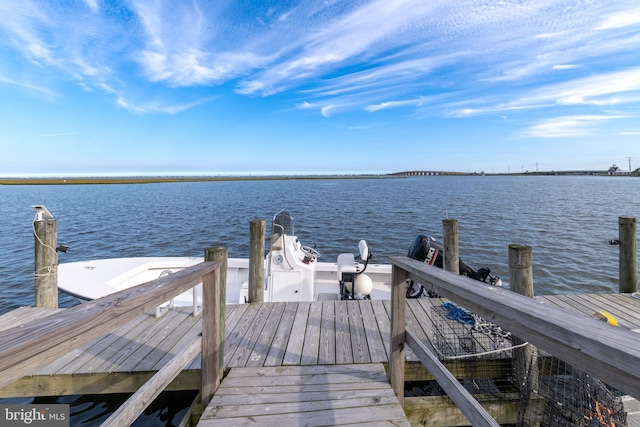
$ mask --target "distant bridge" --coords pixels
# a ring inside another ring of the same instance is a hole
[[[451,175],[479,175],[476,173],[464,173],[460,172],[440,171],[405,171],[401,172],[396,172],[389,175],[396,176],[430,176]]]
[[[564,171],[531,171],[507,173],[465,172],[439,171],[406,171],[391,173],[390,176],[399,176],[403,177],[420,176],[461,176],[510,175],[539,175],[581,175],[604,176],[640,176],[640,169],[637,169],[632,172],[628,171],[614,170],[586,170]]]

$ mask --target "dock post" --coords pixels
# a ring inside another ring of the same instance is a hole
[[[448,218],[442,220],[443,228],[443,263],[444,270],[458,274],[460,273],[459,268],[459,258],[458,235],[458,224],[457,220]]]
[[[250,246],[249,269],[249,288],[248,292],[249,302],[251,303],[264,301],[264,264],[265,236],[266,224],[264,220],[258,219],[254,219],[250,221]]]
[[[530,246],[515,244],[510,244],[509,249],[508,259],[510,279],[510,287],[512,291],[530,298],[534,297],[532,250]],[[515,374],[516,384],[521,391],[528,390],[538,390],[538,377],[536,349],[532,344],[527,345],[513,350],[513,363]],[[519,345],[525,343],[514,335],[513,340],[513,345]]]
[[[35,267],[34,271],[35,285],[35,303],[36,307],[41,307],[58,309],[58,281],[57,270],[58,266],[57,243],[57,220],[52,217],[47,211],[46,215],[38,213],[33,223],[35,250]]]
[[[225,297],[227,258],[227,247],[213,247],[205,249],[205,261],[223,261],[220,269],[208,274],[203,277],[202,345],[201,358],[202,384],[201,395],[204,409],[210,402],[222,379],[224,364],[224,343],[226,303]]]
[[[227,267],[228,251],[226,247],[216,246],[216,247],[205,248],[205,261],[222,261],[223,265],[221,268],[221,288],[223,315],[225,314],[226,304],[226,279]]]
[[[638,273],[636,231],[636,217],[631,217],[621,216],[618,221],[619,225],[619,239],[620,243],[619,254],[619,293],[631,293],[638,292]]]
[[[405,315],[406,293],[406,284],[407,274],[405,270],[393,265],[392,270],[391,311],[391,328],[390,338],[391,340],[389,360],[389,371],[390,383],[401,406],[404,406],[405,349]]]

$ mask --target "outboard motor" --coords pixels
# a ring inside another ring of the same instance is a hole
[[[408,257],[434,266],[439,268],[443,268],[443,246],[438,242],[434,238],[420,234],[414,240],[408,252]],[[489,284],[497,286],[502,286],[501,279],[497,276],[491,276],[489,268],[483,267],[476,271],[459,259],[459,271],[461,275],[487,283],[487,278]],[[422,285],[409,280],[407,284],[407,298],[418,298],[424,295],[431,297],[438,297],[438,295],[432,291],[427,291]]]

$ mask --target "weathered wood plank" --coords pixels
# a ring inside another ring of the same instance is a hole
[[[368,304],[365,299],[362,301],[347,301],[347,309],[349,321],[352,347],[353,360],[355,364],[366,363],[371,363],[371,357],[366,336],[365,327],[363,321],[363,317],[361,313],[360,307]]]
[[[286,305],[284,302],[277,302],[275,303],[270,303],[272,306],[271,312],[265,322],[261,332],[258,337],[251,353],[245,366],[262,366],[266,359],[270,347],[276,332]]]
[[[197,336],[201,335],[202,329],[202,320],[200,319],[196,322],[183,322],[183,325],[190,326],[185,332],[181,334],[180,339],[175,342],[168,350],[166,354],[161,358],[152,366],[147,365],[146,363],[141,363],[135,369],[155,371],[159,369],[167,363],[173,356],[181,351],[188,343],[193,341]],[[201,357],[196,357],[185,369],[187,370],[194,369],[201,370]]]
[[[233,324],[231,328],[225,335],[224,363],[225,367],[230,367],[233,356],[239,345],[243,340],[245,335],[250,328],[259,310],[260,304],[246,304],[247,307],[243,315],[234,326]]]
[[[301,364],[305,365],[316,364],[318,363],[320,329],[322,318],[322,303],[311,303],[306,328],[304,335],[304,344],[302,353]]]
[[[445,396],[428,396],[424,397],[409,397],[405,398],[404,410],[411,425],[435,427],[458,426],[467,425],[468,422],[466,418],[450,399]],[[493,418],[501,425],[517,425],[521,419],[518,419],[519,397],[517,394],[510,399],[502,395],[500,396],[474,396]],[[536,401],[530,401],[528,409],[532,410],[535,408],[540,412],[542,408],[541,404],[536,405]]]
[[[216,401],[216,406],[212,409],[207,411],[206,415],[206,419],[246,417],[257,417],[276,414],[307,414],[319,411],[325,412],[325,420],[331,419],[331,413],[337,409],[354,408],[370,408],[384,406],[396,407],[398,405],[395,396],[387,394],[381,395],[380,390],[377,390],[378,395],[341,399],[333,399],[331,395],[327,394],[320,400],[297,401],[282,403],[269,403],[267,406],[261,403],[255,404],[245,403],[244,398],[242,403],[222,405]],[[362,419],[356,414],[352,414],[352,418],[350,422],[360,421]]]
[[[229,361],[229,366],[246,366],[250,356],[252,353],[258,339],[262,333],[265,324],[273,306],[272,304],[263,304],[255,303],[258,307],[258,312],[254,318],[244,336],[233,355]]]
[[[255,392],[253,387],[250,394],[246,394],[247,388],[229,388],[237,392],[234,394],[216,394],[215,404],[221,406],[235,406],[240,404],[239,396],[242,396],[241,405],[268,405],[285,403],[290,405],[302,402],[312,402],[334,400],[344,400],[358,398],[365,398],[369,399],[383,396],[390,397],[397,402],[392,391],[388,386],[381,388],[378,386],[370,388],[362,386],[359,388],[351,388],[343,390],[330,390],[326,389],[317,391],[308,391],[302,394],[296,390],[289,392],[282,392],[279,387],[276,391],[273,387],[260,387],[261,392]]]
[[[136,365],[146,360],[151,361],[152,355],[155,355],[156,362],[160,357],[160,353],[166,354],[170,343],[167,339],[170,335],[179,336],[175,332],[170,330],[168,326],[171,324],[175,324],[184,319],[180,312],[173,310],[172,317],[167,319],[163,322],[152,322],[144,334],[136,338],[138,346],[134,350],[134,346],[130,346],[129,350],[121,352],[128,355],[121,363],[112,370],[116,371],[129,372],[135,370]],[[154,350],[160,350],[155,353]]]
[[[2,315],[0,315],[0,332],[18,326],[24,326],[32,321],[37,320],[56,313],[65,309],[55,309],[40,307],[20,307]]]
[[[360,423],[371,425],[394,425],[408,426],[406,418],[386,379],[383,366],[379,364],[360,365],[318,365],[251,368],[233,368],[226,377],[211,403],[203,413],[199,425],[345,425]]]
[[[297,304],[291,302],[287,302],[270,347],[264,364],[266,366],[276,366],[282,364],[285,353],[293,325],[293,323],[297,309]]]
[[[370,301],[363,301],[360,305],[361,313],[367,342],[369,349],[370,358],[372,363],[386,362],[388,359],[384,344],[373,309],[372,302]]]
[[[291,335],[284,356],[283,365],[295,365],[300,364],[301,361],[307,322],[311,305],[310,303],[299,303],[291,331]]]
[[[634,328],[640,327],[640,299],[631,298],[630,294],[605,294],[601,296],[609,302],[610,311],[621,317],[630,325]]]
[[[385,355],[385,361],[389,361],[390,349],[390,318],[384,306],[384,302],[381,300],[371,300],[372,309],[375,317],[376,324],[381,336],[384,347]]]
[[[350,407],[332,410],[328,415],[326,410],[285,414],[229,418],[219,419],[201,419],[198,425],[202,427],[219,426],[231,427],[240,426],[271,425],[302,425],[310,427],[331,425],[338,426],[345,426],[357,424],[371,426],[377,425],[396,426],[410,426],[401,408],[397,405],[376,406]]]
[[[278,388],[279,393],[293,393],[301,395],[312,393],[338,391],[336,392],[362,390],[365,386],[355,389],[353,384],[352,383],[313,384],[279,385]],[[224,385],[224,380],[223,384],[216,393],[216,397],[220,397],[229,395],[233,395],[234,399],[238,400],[240,396],[245,396],[247,392],[245,386]],[[371,382],[366,385],[366,390],[389,390],[389,384],[384,382]],[[268,394],[272,392],[272,387],[268,385],[266,386],[257,386],[253,385],[251,389],[253,394],[259,395],[262,394]],[[234,369],[241,369],[239,368],[231,368]]]
[[[199,337],[174,358],[139,389],[123,404],[106,419],[102,424],[106,426],[123,427],[128,427],[143,413],[149,403],[155,399],[179,373],[188,361],[200,353],[202,346],[202,339]]]
[[[322,320],[320,334],[318,364],[322,365],[335,364],[336,362],[336,350],[335,317],[335,301],[323,301]]]
[[[335,334],[336,338],[336,363],[338,364],[353,363],[353,357],[351,341],[351,337],[349,323],[350,321],[347,310],[347,303],[344,301],[337,305],[336,310],[336,319],[335,326],[336,330]]]
[[[116,330],[67,353],[48,365],[39,370],[36,374],[72,374],[81,369],[86,372],[91,372],[92,369],[96,369],[117,353],[122,348],[131,342],[123,337],[138,336],[146,327],[145,321],[147,317],[152,317],[148,314],[144,314],[140,318],[126,324]]]

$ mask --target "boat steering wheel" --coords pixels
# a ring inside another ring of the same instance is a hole
[[[302,251],[305,255],[307,257],[312,261],[313,261],[320,257],[321,255],[316,249],[309,246],[301,246]]]

